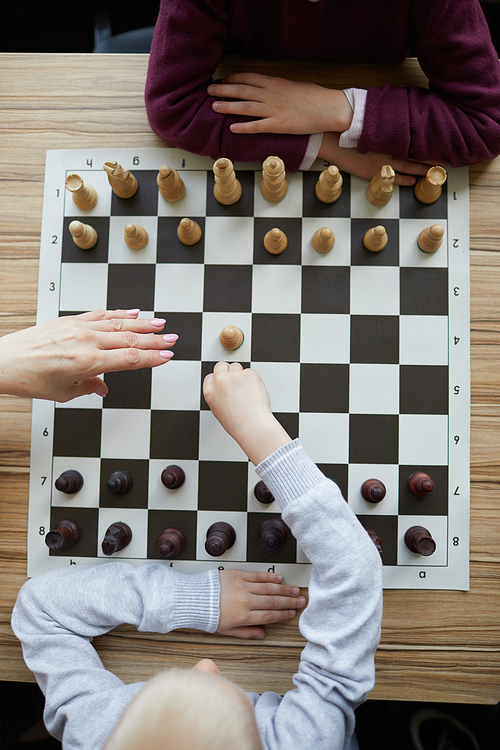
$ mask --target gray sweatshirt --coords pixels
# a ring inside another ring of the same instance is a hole
[[[365,700],[374,683],[374,654],[380,638],[382,603],[381,560],[372,542],[345,501],[337,485],[322,474],[304,452],[298,439],[270,455],[256,469],[282,508],[282,516],[313,566],[309,589],[309,604],[299,619],[299,629],[308,642],[303,650],[298,672],[293,679],[296,688],[282,697],[274,693],[249,693],[265,750],[309,749],[322,750],[357,750],[354,709]],[[22,643],[24,657],[46,697],[44,720],[50,733],[62,740],[63,750],[100,750],[130,701],[145,683],[126,684],[104,668],[90,640],[123,623],[135,624],[139,631],[165,633],[184,626],[214,633],[218,627],[220,586],[217,569],[191,576],[175,572],[166,564],[148,564],[138,568],[119,562],[95,566],[78,566],[59,569],[27,581],[21,590],[13,612],[12,628]]]

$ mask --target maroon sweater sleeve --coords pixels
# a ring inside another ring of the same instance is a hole
[[[151,128],[170,145],[215,158],[225,156],[234,161],[262,161],[271,154],[278,153],[284,160],[288,171],[297,171],[306,152],[309,136],[262,134],[234,134],[228,129],[232,122],[250,119],[214,113],[211,106],[215,99],[207,94],[207,88],[219,63],[227,36],[228,20],[225,0],[162,0],[151,50],[145,94],[146,110]]]
[[[423,160],[448,161],[455,167],[492,159],[500,153],[500,67],[498,57],[492,45],[488,28],[478,0],[415,0],[410,22],[418,58],[424,72],[429,79],[429,90],[414,86],[399,88],[388,85],[368,90],[365,119],[362,134],[357,147],[362,154],[371,151],[389,154],[396,158]]]

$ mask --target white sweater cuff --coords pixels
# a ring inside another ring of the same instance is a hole
[[[351,88],[343,91],[348,100],[353,110],[353,116],[351,124],[348,130],[344,131],[340,136],[339,141],[339,146],[346,148],[355,148],[360,138],[363,126],[366,106],[367,90]]]
[[[173,629],[184,628],[191,628],[211,633],[217,631],[220,613],[220,586],[218,570],[213,569],[202,573],[193,575],[177,573],[174,581],[175,609]]]

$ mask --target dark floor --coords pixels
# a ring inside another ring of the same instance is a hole
[[[432,711],[447,715],[450,719],[429,719],[420,732],[423,750],[497,750],[500,746],[500,707],[447,704],[408,703],[384,701],[368,701],[357,710],[357,733],[360,750],[421,750],[411,739],[410,725],[413,717],[420,715],[422,711]],[[28,750],[61,750],[61,744],[47,735],[41,722],[44,700],[41,692],[35,683],[0,682],[0,750],[9,750],[13,748],[24,748]],[[452,726],[452,721],[459,722],[467,729],[461,732]],[[450,729],[448,744],[442,742],[443,735]],[[470,733],[477,741],[475,745],[466,732]]]
[[[92,52],[96,41],[96,35],[109,33],[114,35],[140,28],[154,25],[157,17],[160,0],[144,0],[125,9],[123,0],[47,0],[27,0],[22,3],[10,3],[9,10],[2,13],[3,33],[0,38],[0,51],[7,52]],[[481,4],[489,25],[494,44],[500,56],[500,0],[490,0]]]

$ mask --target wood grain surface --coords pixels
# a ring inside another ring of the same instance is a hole
[[[471,410],[471,588],[469,592],[385,591],[382,641],[376,657],[377,677],[373,698],[482,703],[496,703],[500,696],[500,343],[500,158],[490,163],[471,166],[471,361],[472,383]],[[35,323],[45,155],[47,149],[98,147],[118,148],[162,146],[162,141],[149,130],[143,100],[147,55],[37,54],[0,54],[0,336]],[[125,625],[94,641],[105,666],[127,682],[144,679],[171,665],[190,667],[199,657],[214,657],[224,674],[248,690],[283,692],[291,688],[303,642],[295,621],[269,628],[265,643],[246,642],[188,631],[177,631],[169,635],[141,634]],[[0,395],[0,680],[33,680],[23,662],[20,646],[9,627],[10,614],[19,588],[25,580],[31,401]],[[334,87],[381,85],[385,83],[428,85],[416,61],[409,60],[399,67],[344,65],[329,67],[289,62],[272,64],[228,57],[219,72],[252,70]]]

